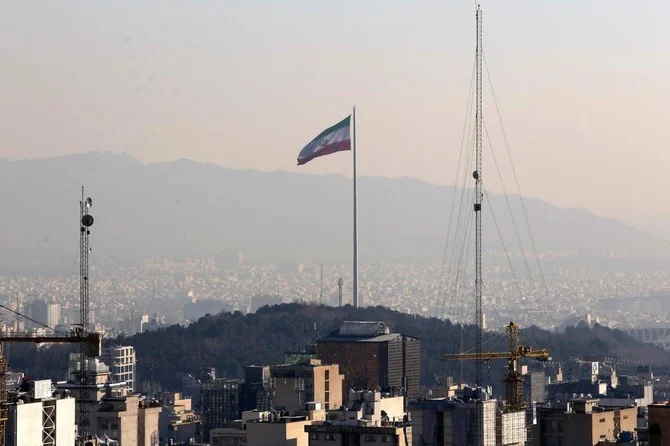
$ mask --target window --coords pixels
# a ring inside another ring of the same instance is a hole
[[[329,390],[329,381],[326,381],[325,384],[325,391],[328,392]]]
[[[381,438],[382,443],[389,443],[390,441],[390,436],[386,435],[383,435]]]
[[[371,435],[366,435],[365,438],[365,442],[368,443],[372,442],[376,442],[376,440],[375,436]]]
[[[317,433],[311,433],[310,438],[310,439],[314,440],[318,440],[320,439],[320,435]]]
[[[602,423],[606,421],[605,418],[600,418],[600,422]]]
[[[329,370],[325,370],[325,380],[329,380],[330,371]]]
[[[325,440],[328,441],[335,441],[335,435],[333,434],[325,434]]]

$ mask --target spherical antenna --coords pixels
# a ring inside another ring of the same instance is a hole
[[[87,214],[82,217],[82,225],[86,227],[88,227],[92,226],[94,222],[94,218],[89,214]]]

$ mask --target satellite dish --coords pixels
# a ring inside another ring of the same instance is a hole
[[[94,222],[94,218],[89,214],[87,214],[82,217],[82,221],[81,222],[83,226],[88,227],[92,226]]]
[[[85,204],[87,208],[93,207],[92,206],[92,201],[91,197],[87,197],[85,201]]]

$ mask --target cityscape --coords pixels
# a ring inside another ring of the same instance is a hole
[[[665,55],[670,37],[670,3],[518,1],[445,2],[343,1],[339,2],[176,2],[149,0],[139,2],[0,3],[0,103],[0,446],[503,446],[670,446],[670,213],[661,197],[670,187],[667,129],[670,69]]]

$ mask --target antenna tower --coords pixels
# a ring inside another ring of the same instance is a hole
[[[343,305],[343,282],[344,284],[342,277],[339,277],[337,283],[338,287],[339,305],[341,308]]]
[[[483,323],[482,300],[482,222],[481,217],[483,193],[482,176],[482,58],[482,12],[478,4],[476,14],[476,132],[476,170],[472,173],[475,180],[475,199],[474,208],[476,220],[475,237],[475,311],[476,337],[476,386],[482,386],[482,337]]]
[[[89,319],[89,255],[90,249],[89,245],[90,227],[93,223],[94,219],[88,212],[92,205],[92,201],[90,197],[84,199],[84,189],[82,186],[82,195],[80,203],[80,218],[79,222],[80,232],[80,321],[82,333],[85,338],[90,334]],[[78,434],[81,440],[82,445],[87,438],[89,426],[88,411],[89,398],[87,385],[89,377],[87,368],[88,364],[89,350],[89,344],[83,341],[80,345],[80,394]]]

